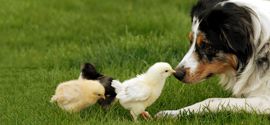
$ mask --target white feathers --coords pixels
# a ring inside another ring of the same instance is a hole
[[[123,103],[131,101],[143,101],[147,99],[149,97],[150,93],[149,93],[151,89],[150,88],[150,87],[144,84],[144,81],[138,81],[138,79],[130,79],[132,80],[125,81],[124,84],[122,84],[118,81],[117,80],[113,80],[112,85],[116,90],[117,95],[116,98],[119,99],[120,99],[121,103]]]
[[[147,113],[145,113],[145,109],[149,106],[156,101],[156,100],[160,95],[162,90],[165,83],[166,78],[175,72],[168,63],[166,63],[160,62],[155,64],[149,68],[147,72],[143,74],[129,80],[124,81],[122,84],[118,81],[117,80],[113,80],[112,85],[115,89],[117,94],[116,98],[118,98],[121,105],[126,109],[130,110],[131,115],[132,115],[134,120],[136,121],[138,115],[142,113],[149,116],[145,116],[145,118],[151,116]]]
[[[112,87],[116,88],[115,89],[115,92],[118,93],[120,93],[123,89],[123,87],[121,83],[119,83],[121,82],[117,80],[113,80],[112,83]]]

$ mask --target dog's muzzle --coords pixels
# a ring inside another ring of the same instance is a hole
[[[175,71],[176,71],[174,74],[174,75],[178,80],[182,81],[184,79],[186,72],[186,70],[184,68],[180,67],[176,67]]]

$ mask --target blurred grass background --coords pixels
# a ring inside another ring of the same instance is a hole
[[[116,125],[135,124],[241,124],[269,124],[269,117],[254,114],[222,112],[223,113],[212,113],[184,116],[178,119],[165,119],[150,121],[139,120],[139,123],[133,123],[128,111],[125,110],[118,104],[113,105],[109,111],[104,111],[97,105],[88,108],[80,113],[72,114],[66,113],[62,111],[55,105],[49,103],[50,98],[59,82],[77,78],[79,74],[80,65],[85,62],[90,62],[96,65],[100,71],[117,79],[124,80],[135,76],[136,74],[144,72],[149,66],[156,62],[163,61],[171,63],[173,67],[177,65],[189,47],[186,36],[190,30],[190,22],[189,11],[196,0],[22,0],[0,0],[0,103],[0,125],[12,124],[25,125],[58,125],[91,124],[89,125],[104,124]],[[153,115],[161,110],[172,109],[176,109],[190,105],[210,97],[226,97],[230,96],[230,92],[225,91],[217,84],[218,80],[216,77],[196,85],[186,85],[182,84],[172,77],[168,80],[161,96],[155,104],[147,109]]]

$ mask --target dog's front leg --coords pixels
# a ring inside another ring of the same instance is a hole
[[[187,107],[177,110],[169,110],[161,111],[158,113],[156,115],[157,118],[166,117],[175,117],[180,116],[180,115],[185,113],[188,115],[191,113],[198,113],[213,112],[217,112],[222,110],[236,112],[242,110],[248,112],[255,112],[261,114],[265,114],[270,113],[270,100],[269,98],[261,97],[255,97],[251,98],[213,98],[207,99],[203,101]]]

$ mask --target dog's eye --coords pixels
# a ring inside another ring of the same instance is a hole
[[[207,46],[205,42],[202,42],[201,45],[201,49],[203,49],[207,48]]]
[[[192,45],[192,40],[189,40],[190,45]]]
[[[210,44],[205,42],[202,42],[200,48],[206,51],[210,51],[212,48]]]
[[[99,96],[103,96],[101,94],[97,94]]]

